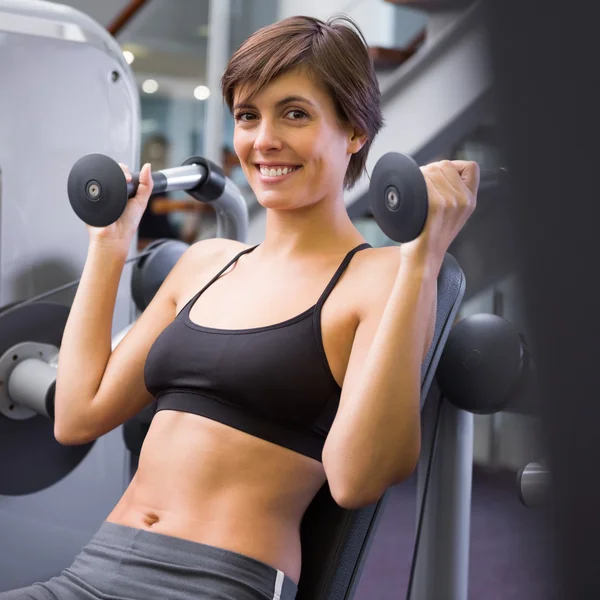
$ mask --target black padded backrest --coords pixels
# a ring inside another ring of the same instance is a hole
[[[374,533],[388,495],[387,493],[375,504],[356,510],[349,510],[339,507],[333,499],[326,482],[306,511],[301,525],[302,567],[296,600],[350,600],[355,592]],[[435,331],[432,343],[422,367],[421,408],[425,401],[445,344],[460,307],[465,288],[464,274],[457,262],[450,254],[446,254],[438,279],[437,309]]]

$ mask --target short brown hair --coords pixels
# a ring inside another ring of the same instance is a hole
[[[338,118],[342,123],[348,123],[359,132],[367,135],[367,140],[362,149],[351,157],[344,179],[344,189],[350,189],[361,176],[372,141],[383,125],[380,102],[380,92],[373,65],[364,36],[351,18],[344,15],[337,15],[324,22],[311,16],[294,16],[262,28],[250,36],[232,56],[221,80],[222,92],[229,109],[233,112],[233,100],[235,89],[242,85],[247,86],[252,97],[277,77],[293,69],[302,68],[317,79],[318,83],[326,89],[333,100]]]

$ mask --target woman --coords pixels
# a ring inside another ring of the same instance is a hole
[[[225,239],[204,240],[188,248],[143,314],[111,355],[111,318],[125,258],[151,191],[150,165],[142,167],[139,190],[117,223],[102,229],[89,228],[90,246],[83,276],[65,329],[58,368],[55,435],[62,444],[80,444],[111,431],[157,398],[159,406],[143,445],[135,478],[93,539],[61,577],[0,598],[46,598],[48,589],[63,600],[113,594],[120,598],[169,598],[294,599],[301,572],[300,523],[305,510],[326,481],[337,504],[350,510],[375,502],[389,486],[402,481],[413,471],[420,451],[419,389],[421,364],[430,344],[435,315],[436,279],[445,251],[474,209],[479,172],[476,163],[447,161],[423,167],[431,205],[425,229],[418,239],[400,247],[370,248],[349,219],[342,194],[363,172],[369,147],[382,124],[377,83],[365,43],[349,21],[294,17],[264,28],[250,37],[233,56],[222,79],[224,96],[235,118],[234,149],[258,201],[267,211],[266,237],[256,248]]]

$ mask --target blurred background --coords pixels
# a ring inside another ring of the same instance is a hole
[[[202,155],[217,163],[242,190],[250,212],[249,244],[260,243],[264,234],[264,210],[257,203],[233,152],[233,120],[220,95],[219,80],[231,54],[253,31],[291,15],[304,14],[326,19],[339,11],[353,17],[366,37],[379,79],[386,125],[373,145],[366,172],[370,173],[379,156],[391,151],[408,153],[421,165],[442,158],[476,160],[482,169],[504,166],[501,132],[494,103],[494,81],[481,2],[462,0],[283,0],[68,0],[62,3],[84,12],[106,28],[116,38],[139,86],[141,117],[141,148],[139,165],[150,161],[154,170],[178,165],[191,155]],[[524,398],[520,407],[488,416],[476,414],[473,456],[473,491],[471,527],[470,599],[529,600],[548,598],[539,548],[544,544],[536,510],[522,506],[517,493],[517,472],[529,463],[543,460],[539,424],[534,398]],[[514,269],[513,228],[506,200],[510,190],[508,184],[481,190],[476,212],[450,249],[466,274],[467,288],[459,318],[482,312],[495,314],[509,320],[527,339],[528,333]],[[415,527],[415,481],[411,479],[390,491],[390,497],[361,579],[358,600],[402,598],[408,579]],[[180,239],[189,242],[215,236],[216,220],[212,209],[180,192],[152,199],[139,230],[138,250],[159,238]],[[368,241],[375,246],[394,245],[378,228],[369,208],[367,175],[345,196],[349,214]]]

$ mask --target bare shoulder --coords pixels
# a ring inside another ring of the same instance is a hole
[[[401,257],[399,246],[386,246],[384,247],[366,249],[357,253],[353,259],[352,280],[359,316],[364,317],[371,307],[386,303],[392,290],[399,269]]]
[[[238,241],[224,238],[209,238],[197,242],[191,245],[185,253],[189,253],[189,262],[191,267],[196,267],[203,266],[210,267],[214,262],[224,258],[232,258],[238,253],[251,246]]]
[[[361,337],[363,341],[368,339],[368,345],[382,317],[397,280],[402,258],[400,246],[388,246],[388,247],[368,249],[357,254],[363,255],[357,262],[355,271],[354,286],[356,301],[356,311],[358,318],[359,328],[365,332]],[[424,348],[423,361],[433,338],[435,326],[437,299],[433,301],[429,317]]]
[[[188,295],[189,282],[194,282],[193,287],[197,288],[203,279],[210,279],[237,254],[250,246],[241,242],[224,238],[209,238],[193,243],[185,252],[178,264],[178,271],[176,280],[174,284],[176,300]]]
[[[356,254],[354,260],[361,264],[361,267],[370,270],[381,270],[384,272],[390,268],[398,268],[400,264],[401,255],[399,246],[386,246],[378,247],[368,248]]]

